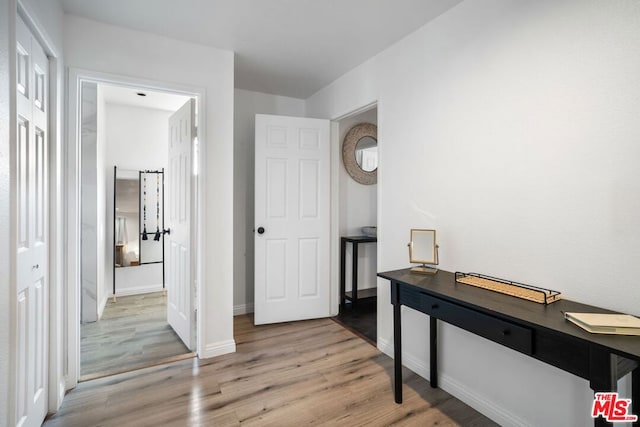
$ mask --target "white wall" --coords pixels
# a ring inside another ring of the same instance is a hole
[[[199,88],[206,90],[206,97],[203,109],[206,120],[206,134],[201,135],[205,168],[201,172],[205,194],[203,201],[203,229],[201,235],[204,251],[195,255],[200,256],[203,269],[200,298],[202,322],[200,347],[202,356],[207,357],[236,350],[233,338],[233,270],[232,261],[233,227],[233,52],[217,49],[99,23],[81,18],[67,15],[65,19],[64,34],[66,62],[71,67]]]
[[[340,150],[339,187],[339,226],[340,236],[355,236],[363,234],[361,228],[365,226],[377,226],[377,185],[363,185],[354,180],[347,172],[342,161],[342,144],[347,133],[353,126],[362,123],[368,123],[377,124],[377,108],[372,109],[343,119],[339,121],[339,146],[334,148]],[[377,258],[377,245],[372,243],[358,245],[358,289],[366,289],[376,286]],[[347,273],[345,283],[347,292],[352,289],[352,277],[351,273],[352,259],[352,245],[348,243],[345,267]]]
[[[104,96],[100,87],[94,83],[84,82],[82,92],[82,127],[81,131],[82,139],[81,167],[82,181],[81,191],[82,197],[81,276],[82,301],[81,306],[82,313],[81,322],[95,322],[100,318],[107,296],[104,291],[105,287],[106,244],[105,239],[106,203],[105,172],[105,140],[104,125],[105,107]]]
[[[441,267],[446,270],[474,271],[560,290],[566,298],[639,315],[640,290],[635,279],[640,273],[640,169],[636,166],[640,154],[638,116],[640,109],[640,31],[640,3],[633,1],[603,2],[595,0],[537,1],[482,0],[464,2],[336,81],[307,100],[307,114],[332,119],[377,100],[380,149],[378,270],[408,267],[406,245],[408,232],[413,226],[438,229]],[[505,425],[591,425],[589,412],[593,394],[584,380],[445,324],[441,329],[441,386]],[[423,375],[428,375],[428,318],[410,309],[403,310],[403,344],[406,364]],[[388,283],[379,280],[378,347],[391,354],[392,318]]]
[[[106,134],[105,125],[106,107],[103,89],[99,84],[97,87],[97,116],[96,120],[97,128],[97,158],[96,162],[97,170],[97,211],[98,215],[97,220],[98,238],[97,257],[98,261],[97,268],[97,315],[98,319],[102,316],[102,312],[108,296],[106,291],[109,287],[106,275],[109,270],[108,255],[110,246],[106,234],[106,227],[108,227],[106,201],[107,203],[106,178]]]
[[[240,314],[253,311],[254,269],[254,186],[255,132],[254,123],[256,114],[270,114],[294,116],[305,116],[305,105],[303,100],[292,98],[236,89],[235,93],[234,116],[234,245],[233,251],[234,283],[234,314]]]
[[[81,155],[82,169],[82,181],[81,190],[82,196],[81,277],[82,300],[81,305],[81,322],[95,322],[100,318],[108,295],[105,291],[106,282],[105,278],[106,266],[110,264],[107,258],[106,223],[106,176],[105,172],[106,150],[105,117],[105,103],[102,88],[94,83],[84,82],[82,93],[82,127],[81,131],[82,151]]]
[[[113,174],[113,165],[123,169],[136,170],[158,170],[167,167],[168,145],[168,119],[174,113],[169,111],[118,104],[106,103],[106,129],[107,151],[106,166]]]
[[[98,217],[100,212],[98,204],[98,177],[101,169],[98,163],[100,147],[98,147],[97,126],[97,107],[98,101],[97,84],[83,81],[81,91],[81,121],[80,125],[81,165],[81,244],[81,323],[98,321],[98,295],[99,283],[98,266],[103,260],[99,258],[98,249],[103,242],[98,235]]]
[[[113,204],[114,166],[128,170],[160,170],[168,166],[168,120],[173,112],[162,110],[107,103],[105,120],[106,140],[106,157],[104,174],[107,178],[107,191],[105,196],[107,220],[105,230],[107,248],[106,255],[106,265],[105,298],[113,293]],[[120,268],[116,269],[116,295],[130,295],[158,291],[162,291],[162,264],[152,264],[143,266]],[[155,232],[155,204],[147,209],[148,230]],[[147,182],[149,191],[155,192],[156,182]],[[132,239],[132,228],[128,232]],[[148,197],[155,199],[155,193]],[[154,178],[156,175],[149,175],[149,179]]]

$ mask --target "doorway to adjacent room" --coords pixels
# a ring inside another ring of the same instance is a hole
[[[195,218],[197,175],[193,166],[197,163],[196,102],[192,96],[113,82],[87,80],[80,85],[79,129],[80,133],[80,154],[81,246],[78,378],[83,381],[195,356],[196,321],[192,253]]]
[[[338,120],[340,149],[340,158],[338,212],[339,237],[345,248],[339,262],[340,272],[344,271],[345,289],[345,299],[340,294],[340,303],[339,314],[333,319],[364,338],[375,346],[377,341],[377,235],[378,187],[377,182],[364,176],[360,183],[347,171],[347,167],[356,168],[356,172],[370,173],[377,170],[378,160],[377,138],[363,137],[355,145],[355,150],[349,150],[348,156],[353,155],[353,159],[345,161],[343,151],[345,139],[350,131],[359,125],[366,124],[374,126],[359,126],[365,129],[377,129],[377,104],[370,108]],[[353,279],[355,275],[356,279],[355,285]]]

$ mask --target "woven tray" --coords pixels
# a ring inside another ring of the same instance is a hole
[[[546,305],[556,301],[560,299],[560,292],[552,290],[500,279],[475,273],[465,273],[455,272],[455,278],[456,282],[481,288],[508,295]]]

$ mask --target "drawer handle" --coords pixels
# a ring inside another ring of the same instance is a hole
[[[502,335],[505,336],[511,335],[510,334],[510,330],[508,329],[503,329],[502,331]]]

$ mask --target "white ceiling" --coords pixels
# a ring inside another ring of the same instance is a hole
[[[173,38],[235,51],[235,86],[239,88],[305,99],[340,76],[461,2],[463,0],[179,0],[61,0],[65,12],[114,25],[158,34]]]
[[[171,111],[177,111],[180,107],[186,103],[189,98],[186,96],[146,90],[135,89],[127,87],[104,84],[100,84],[100,89],[102,92],[106,103],[117,104]],[[147,96],[138,96],[139,92],[143,93]]]

